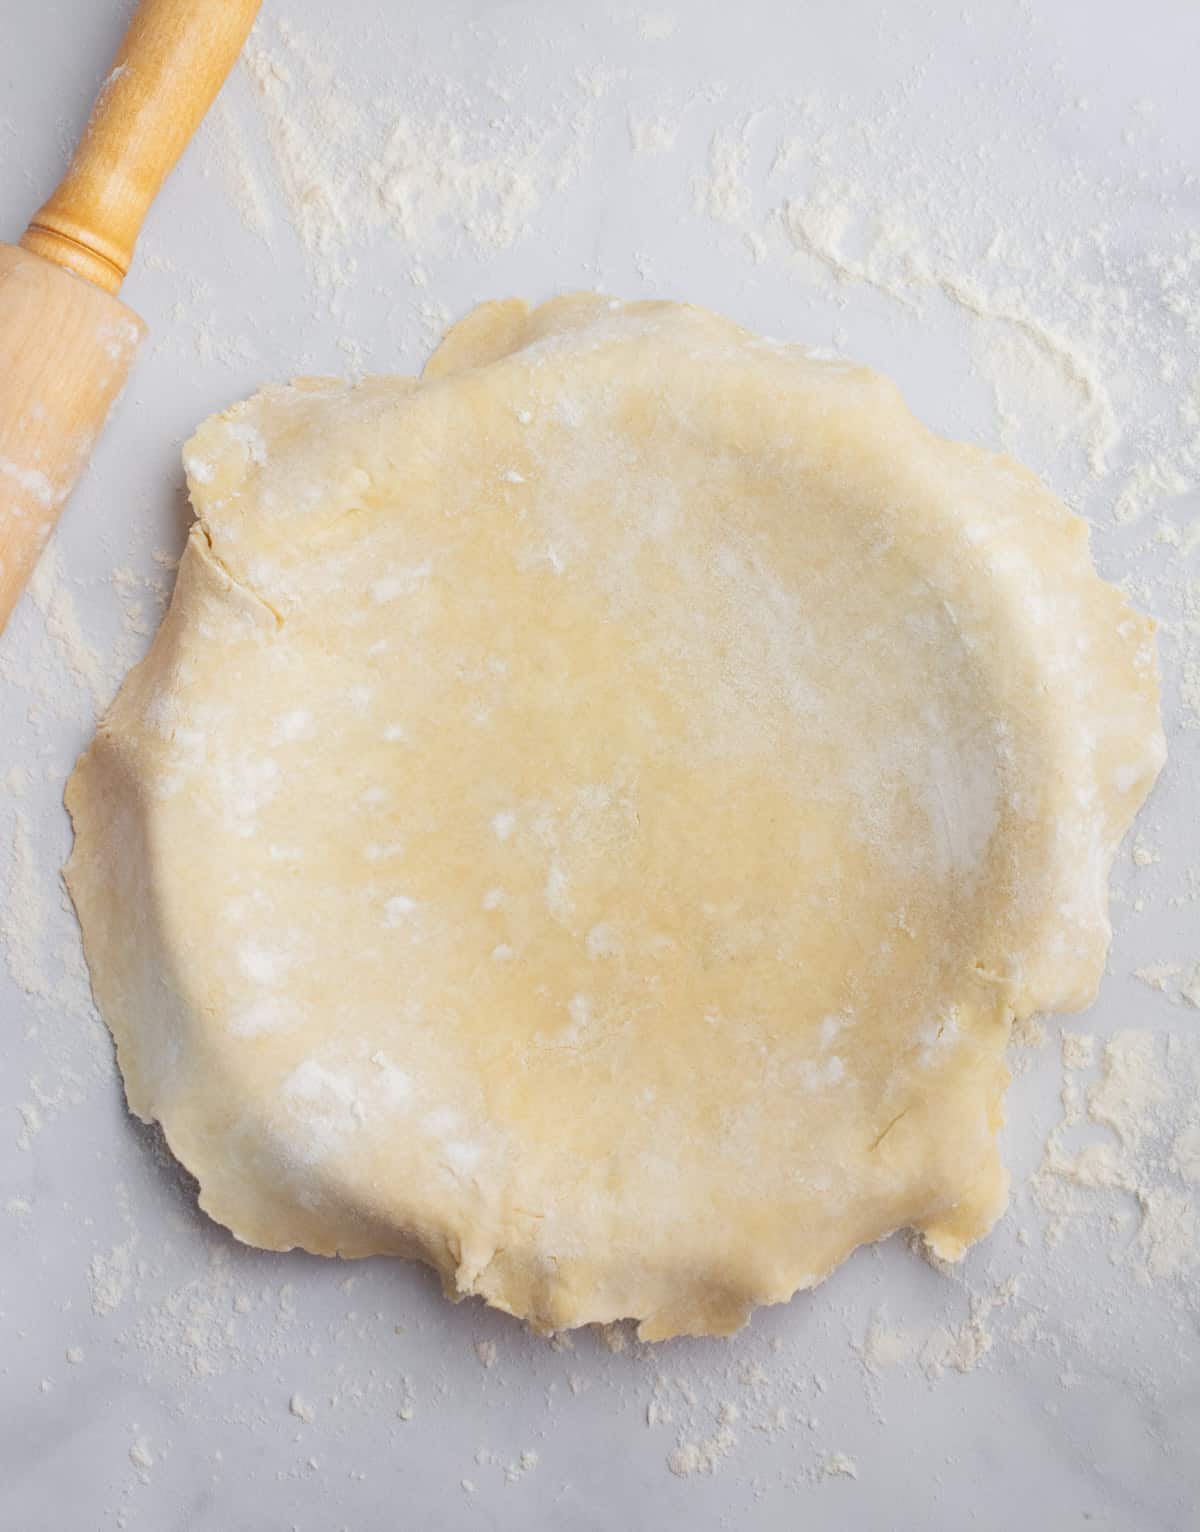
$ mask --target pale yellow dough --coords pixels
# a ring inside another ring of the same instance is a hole
[[[1088,1004],[1104,967],[1110,858],[1163,761],[1152,625],[1093,573],[1084,525],[1013,461],[930,435],[880,376],[754,337],[699,309],[578,296],[544,305],[486,304],[449,334],[419,382],[390,378],[272,387],[201,426],[184,454],[196,514],[172,605],[148,658],[131,674],[67,790],[78,838],[68,872],[100,1006],[115,1034],[132,1111],[161,1123],[211,1215],[251,1244],[354,1256],[390,1251],[431,1262],[453,1297],[473,1293],[547,1330],[633,1315],[647,1338],[735,1330],[753,1308],[817,1283],[857,1246],[908,1225],[950,1260],[989,1229],[1007,1201],[997,1144],[1012,1018]]]

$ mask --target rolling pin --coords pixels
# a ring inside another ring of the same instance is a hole
[[[136,314],[115,297],[129,268],[136,240],[150,205],[220,89],[255,19],[261,0],[141,0],[99,95],[66,177],[33,219],[17,246],[0,244],[0,632],[5,625],[126,379],[146,328]]]

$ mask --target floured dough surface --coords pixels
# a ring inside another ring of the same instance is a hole
[[[1007,1197],[997,1145],[1012,1017],[1087,1004],[1104,966],[1107,869],[1162,760],[1152,627],[1092,571],[1083,524],[1012,461],[931,436],[878,375],[754,338],[702,310],[584,298],[486,305],[450,333],[422,378],[272,387],[202,426],[185,452],[196,515],[171,608],[149,656],[128,679],[67,791],[78,839],[68,872],[100,1005],[116,1036],[131,1109],[161,1123],[211,1214],[251,1244],[356,1256],[389,1251],[430,1261],[452,1295],[475,1293],[545,1329],[633,1315],[647,1337],[736,1329],[751,1308],[818,1282],[857,1245],[909,1225],[951,1260],[992,1225]]]

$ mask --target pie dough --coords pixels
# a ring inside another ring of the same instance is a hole
[[[252,1245],[355,1257],[386,1251],[430,1262],[451,1297],[475,1294],[547,1331],[632,1315],[646,1338],[734,1331],[753,1308],[815,1285],[858,1245],[910,1226],[950,1261],[988,1230],[1007,1201],[997,1144],[1012,1019],[1089,1003],[1106,959],[1106,879],[1114,850],[1163,762],[1152,624],[1093,572],[1084,524],[1012,460],[932,436],[877,374],[753,336],[698,308],[583,297],[484,305],[449,333],[418,382],[390,377],[273,386],[202,425],[184,453],[196,515],[170,609],[148,657],[131,673],[67,788],[77,837],[68,872],[99,1004],[116,1038],[131,1110],[161,1125],[211,1215]]]

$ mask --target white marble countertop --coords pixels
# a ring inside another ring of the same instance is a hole
[[[1078,1527],[1180,1532],[1200,1526],[1200,1012],[1200,832],[1195,811],[1200,712],[1200,197],[1195,107],[1200,11],[1177,0],[1122,7],[1064,0],[798,6],[787,0],[444,0],[439,6],[374,0],[268,0],[253,49],[152,214],[125,297],[149,322],[153,339],[37,580],[0,644],[0,1237],[0,1525],[5,1528],[298,1529],[489,1528],[1038,1529]],[[766,333],[836,350],[886,370],[935,429],[1015,451],[1092,521],[1096,561],[1160,619],[1171,762],[1116,870],[1111,972],[1091,1013],[1031,1029],[1016,1048],[1005,1143],[1015,1187],[1008,1217],[957,1271],[938,1273],[900,1238],[859,1254],[820,1289],[758,1316],[736,1339],[642,1347],[624,1329],[548,1343],[474,1304],[449,1307],[423,1269],[382,1260],[347,1265],[243,1249],[196,1211],[193,1188],[154,1135],[126,1115],[106,1033],[94,1015],[59,869],[70,841],[61,788],[103,705],[156,626],[188,519],[178,446],[197,421],[273,376],[417,367],[443,324],[481,298],[581,288],[700,301]],[[12,239],[56,177],[121,30],[121,0],[43,0],[5,15],[0,48],[0,233]]]

